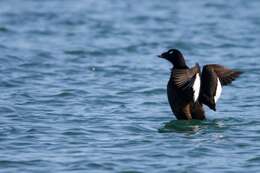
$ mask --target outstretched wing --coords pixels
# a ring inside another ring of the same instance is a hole
[[[215,64],[209,64],[211,65],[206,65],[203,67],[201,79],[202,83],[201,84],[201,90],[200,94],[199,99],[200,102],[206,105],[210,108],[215,111],[216,109],[216,103],[221,94],[222,88],[222,87],[231,83],[238,77],[239,77],[242,72],[235,70],[229,69],[223,66]]]
[[[217,64],[213,64],[209,65],[203,66],[209,68],[213,68],[213,69],[220,81],[222,86],[224,86],[232,83],[232,81],[233,81],[242,74],[242,72],[237,70],[233,70]]]
[[[201,81],[200,80],[200,67],[197,63],[195,66],[189,69],[174,69],[174,70],[172,74],[174,82],[177,88],[183,90],[184,93],[188,99],[193,99],[194,102],[196,102],[199,96],[200,89],[200,85]]]

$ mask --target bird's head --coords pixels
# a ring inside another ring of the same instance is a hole
[[[183,56],[181,52],[179,50],[175,49],[171,49],[165,52],[160,55],[157,56],[164,59],[165,59],[172,63],[175,67],[186,67],[185,61]]]

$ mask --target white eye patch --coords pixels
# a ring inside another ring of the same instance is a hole
[[[169,53],[169,54],[173,54],[174,52],[172,49]]]

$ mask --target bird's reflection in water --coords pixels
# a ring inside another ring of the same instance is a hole
[[[207,121],[195,120],[171,120],[171,121],[164,123],[164,125],[159,129],[157,130],[161,133],[179,132],[180,133],[191,133],[191,134],[199,132],[203,129],[207,128],[210,126],[212,126],[212,128],[220,128],[219,126],[219,122],[216,120],[211,121],[205,120]]]

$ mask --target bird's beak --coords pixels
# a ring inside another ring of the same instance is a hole
[[[157,55],[157,57],[162,58],[163,58],[162,55]]]

